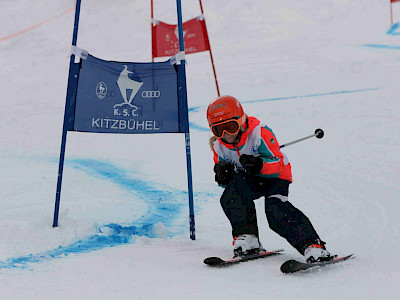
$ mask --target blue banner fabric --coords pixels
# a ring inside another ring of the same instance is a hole
[[[135,134],[156,133],[171,133],[180,132],[180,118],[177,81],[177,72],[174,65],[170,61],[154,63],[140,63],[107,61],[88,55],[86,59],[82,59],[78,82],[73,130],[84,132]]]

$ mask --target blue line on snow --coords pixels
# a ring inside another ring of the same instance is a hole
[[[116,184],[129,192],[135,192],[150,205],[150,212],[136,221],[135,224],[156,224],[160,222],[168,227],[178,216],[186,205],[187,191],[173,191],[157,190],[154,185],[152,185],[145,181],[131,178],[128,174],[126,170],[106,162],[92,159],[76,159],[67,161],[67,163],[75,168],[85,172],[92,176],[100,178]]]
[[[400,50],[400,46],[387,45],[381,44],[364,44],[361,46],[367,47],[381,49],[398,50]]]
[[[198,107],[194,107],[188,108],[188,112],[190,113],[191,112],[196,112],[203,106],[196,106]]]
[[[396,31],[399,29],[400,25],[400,23],[394,23],[391,27],[387,32],[388,35],[400,35],[400,32]]]
[[[209,132],[211,130],[207,127],[205,127],[195,124],[197,123],[189,122],[189,125],[190,129],[196,130],[199,131]]]
[[[320,93],[304,95],[285,97],[269,98],[265,99],[255,100],[242,101],[242,103],[253,103],[270,101],[287,100],[295,99],[300,98],[307,98],[323,96],[328,96],[341,94],[345,94],[363,92],[378,90],[381,88],[369,88],[367,89],[349,90],[339,91],[324,93]]]
[[[285,100],[289,100],[301,98],[307,98],[323,96],[329,96],[341,94],[357,93],[362,92],[366,92],[371,91],[378,90],[381,88],[366,88],[368,89],[349,90],[339,91],[324,93],[320,93],[304,95],[285,97],[268,98],[264,99],[254,100],[241,101],[241,103],[246,103],[244,104],[253,103],[257,103],[271,101]],[[203,127],[192,122],[190,122],[190,128],[195,130],[202,131],[207,131],[211,130],[207,127]],[[190,109],[188,110],[191,112],[197,112],[201,106],[197,106]]]
[[[67,246],[61,246],[56,249],[50,250],[45,252],[7,259],[6,261],[0,263],[0,269],[9,268],[26,268],[28,264],[46,261],[68,255],[72,253],[85,253],[104,248],[129,243],[132,241],[133,236],[144,236],[152,238],[158,236],[155,225],[162,222],[170,231],[167,236],[172,236],[178,234],[182,234],[187,228],[186,224],[187,218],[181,218],[183,211],[186,206],[187,192],[183,191],[168,191],[158,190],[152,185],[145,181],[131,178],[125,170],[109,163],[92,159],[76,159],[74,160],[67,160],[66,163],[95,177],[103,179],[116,184],[128,191],[138,193],[141,198],[145,199],[150,208],[148,213],[128,226],[113,223],[102,226],[96,234]]]
[[[13,258],[8,259],[4,262],[0,262],[0,269],[11,268],[25,268],[31,263],[35,263],[47,261],[65,256],[67,256],[72,253],[76,254],[79,253],[86,253],[101,249],[107,247],[112,247],[118,245],[125,244],[131,242],[132,236],[125,234],[112,234],[108,236],[106,235],[96,234],[85,240],[81,240],[77,242],[67,246],[60,246],[59,248],[37,254],[31,254],[24,256]]]

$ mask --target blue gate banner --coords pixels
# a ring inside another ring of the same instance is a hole
[[[179,103],[177,89],[177,72],[175,67],[170,61],[155,63],[140,63],[107,61],[88,55],[86,59],[81,60],[76,98],[73,130],[86,132],[136,134],[153,133],[167,133],[180,132]]]

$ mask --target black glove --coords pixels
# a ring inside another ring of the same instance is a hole
[[[256,157],[251,155],[242,154],[239,159],[239,161],[248,174],[259,174],[263,166],[263,161],[260,157]]]
[[[235,173],[234,170],[234,166],[228,162],[224,161],[220,161],[219,163],[215,164],[214,168],[215,176],[215,181],[220,185],[226,185],[230,182],[232,178]]]

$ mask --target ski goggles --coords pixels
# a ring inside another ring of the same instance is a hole
[[[239,120],[235,119],[229,119],[222,122],[214,124],[210,126],[212,133],[218,138],[222,138],[225,132],[231,135],[233,135],[239,132],[240,128]]]

